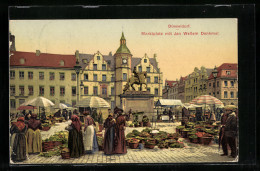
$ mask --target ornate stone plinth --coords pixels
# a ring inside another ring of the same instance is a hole
[[[126,91],[125,94],[121,94],[120,96],[121,102],[121,106],[124,111],[127,112],[128,112],[131,108],[134,113],[136,111],[141,112],[149,113],[153,112],[154,104],[154,95],[151,94],[147,91]]]

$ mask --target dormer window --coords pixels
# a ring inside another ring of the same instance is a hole
[[[85,64],[87,64],[88,63],[86,59],[84,59],[81,61]]]
[[[100,60],[100,56],[97,56],[97,60]]]
[[[230,71],[226,71],[226,74],[229,75],[230,75]]]
[[[20,64],[24,64],[25,63],[25,59],[23,58],[20,59]]]
[[[147,63],[147,59],[144,59],[144,63]]]
[[[60,62],[60,66],[64,66],[64,61],[62,59]]]

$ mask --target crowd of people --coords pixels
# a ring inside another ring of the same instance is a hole
[[[11,147],[10,153],[11,151],[11,157],[12,161],[16,162],[17,161],[22,161],[26,159],[27,158],[27,154],[31,154],[40,153],[42,150],[42,140],[41,136],[40,129],[42,129],[40,121],[36,119],[38,115],[34,114],[32,114],[27,122],[23,116],[18,117],[17,122],[12,123],[10,131],[11,135],[11,139],[10,143]]]
[[[11,158],[13,162],[25,160],[27,158],[27,154],[36,154],[42,151],[41,125],[41,121],[37,119],[37,115],[30,111],[21,115],[17,118],[17,122],[13,122],[10,129],[11,137]],[[99,150],[96,131],[95,129],[96,125],[95,121],[93,118],[93,112],[87,111],[83,111],[83,126],[77,111],[69,112],[64,110],[61,112],[60,110],[53,115],[59,117],[64,117],[66,120],[71,119],[71,124],[65,129],[69,131],[68,142],[68,146],[70,153],[70,157],[76,158],[86,154],[92,154]],[[123,154],[127,153],[125,137],[125,130],[126,122],[132,119],[132,110],[122,116],[123,110],[119,108],[115,108],[113,114],[109,108],[108,111],[108,116],[103,124],[103,128],[105,128],[103,147],[104,155]],[[221,122],[221,127],[219,137],[219,142],[222,146],[223,152],[222,156],[228,155],[228,145],[231,150],[231,157],[237,157],[237,119],[238,111],[226,106],[220,118]],[[175,118],[171,108],[168,112],[165,108],[163,115],[169,115],[169,121],[174,122]],[[191,117],[189,112],[186,108],[182,108],[182,118]],[[214,113],[209,113],[208,117],[203,116],[209,121],[215,122],[216,120]],[[102,117],[102,113],[97,116],[98,117]],[[185,123],[185,120],[181,121]]]

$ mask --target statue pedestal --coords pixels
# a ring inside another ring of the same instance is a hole
[[[137,112],[135,111],[147,113],[152,113],[154,109],[154,95],[151,94],[147,91],[126,91],[125,94],[121,94],[120,96],[121,102],[121,106],[125,113],[127,113],[131,108],[132,110],[132,112]]]

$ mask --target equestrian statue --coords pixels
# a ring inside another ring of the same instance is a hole
[[[133,74],[134,72],[134,76],[130,77],[127,82],[123,90],[123,94],[125,94],[125,93],[130,87],[131,86],[133,90],[135,90],[134,85],[135,84],[140,85],[140,90],[142,90],[142,84],[144,84],[146,89],[147,86],[146,81],[147,80],[145,80],[147,76],[147,72],[146,71],[142,72],[138,72],[136,71],[136,67],[134,67]]]

